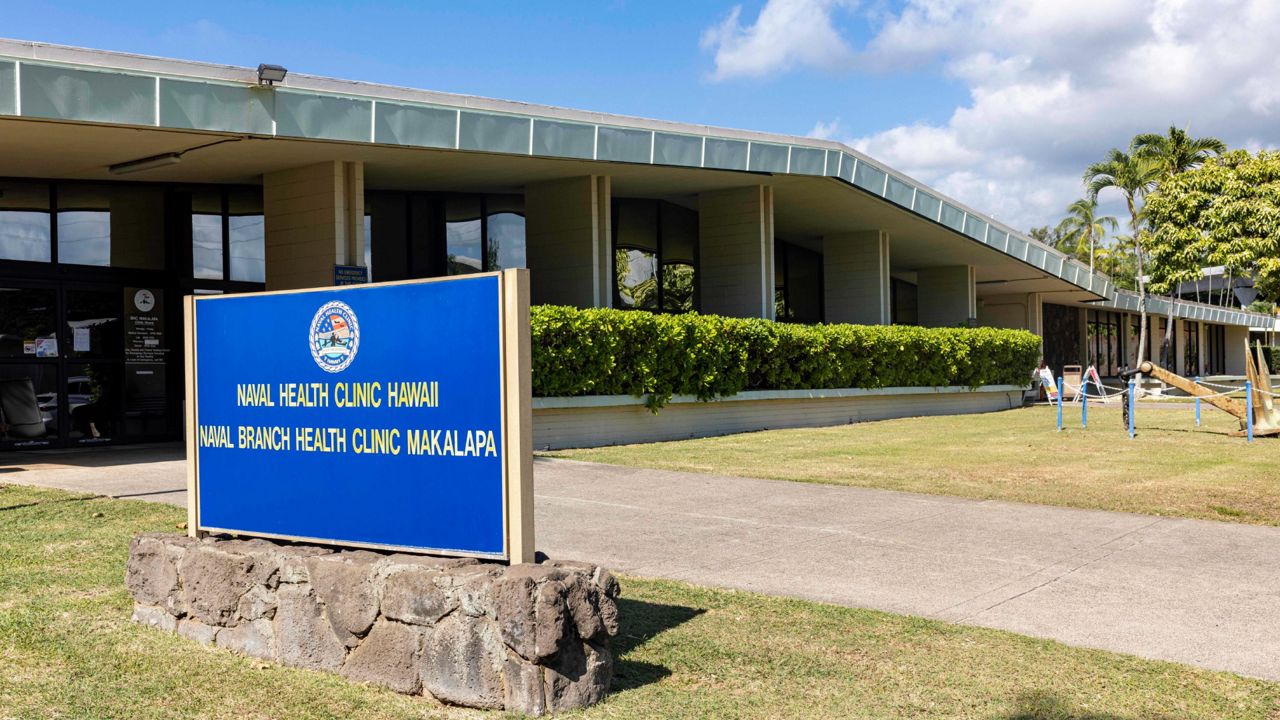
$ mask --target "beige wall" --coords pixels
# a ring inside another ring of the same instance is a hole
[[[701,307],[704,312],[739,317],[775,318],[774,300],[773,199],[772,189],[761,185],[704,193],[699,196],[699,280]]]
[[[1041,335],[1040,297],[1039,293],[1021,293],[1019,294],[989,295],[978,299],[978,321],[981,326],[1028,330]]]
[[[264,174],[263,189],[265,236],[266,285],[268,290],[279,290],[333,285],[334,265],[363,265],[364,237],[364,194],[362,162],[333,161]]]
[[[977,316],[975,273],[973,266],[963,265],[919,269],[917,274],[919,324],[928,327],[950,327],[960,325]]]
[[[612,306],[613,266],[611,251],[611,182],[608,176],[583,176],[569,179],[530,184],[525,187],[526,237],[527,264],[531,272],[531,296],[533,304],[557,304],[581,307],[608,307]]]
[[[886,324],[892,323],[890,297],[890,243],[888,233],[883,231],[863,232],[828,236],[823,239],[823,272],[825,321],[835,323]]]

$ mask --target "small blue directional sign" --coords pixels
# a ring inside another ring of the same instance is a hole
[[[483,557],[507,557],[501,276],[490,274],[449,280],[194,298],[195,436],[197,523],[200,530]]]
[[[369,283],[368,270],[365,266],[334,265],[334,286],[340,286],[364,284]]]

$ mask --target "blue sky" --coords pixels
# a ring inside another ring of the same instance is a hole
[[[226,0],[217,3],[89,2],[14,3],[6,8],[0,34],[9,37],[238,65],[272,62],[308,73],[618,113],[804,135],[821,119],[840,116],[852,132],[868,133],[915,119],[945,120],[952,102],[964,99],[964,87],[935,73],[921,72],[908,77],[844,73],[839,78],[813,68],[767,78],[712,81],[713,55],[698,44],[703,31],[725,17],[734,4],[719,2],[361,2],[245,2]],[[869,24],[863,16],[841,17],[841,26],[852,38],[866,38]],[[743,14],[757,15],[762,2],[744,4]]]
[[[1066,205],[1081,194],[1080,173],[1086,165],[1139,132],[1160,131],[1173,123],[1248,148],[1274,147],[1280,139],[1280,62],[1271,45],[1280,28],[1280,4],[1270,0],[1125,0],[752,0],[552,2],[246,2],[34,1],[5,3],[0,36],[239,65],[273,62],[299,72],[673,120],[838,139],[1020,229],[1057,221]],[[1104,197],[1106,210],[1120,210],[1114,198]]]

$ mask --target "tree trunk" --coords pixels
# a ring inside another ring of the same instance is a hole
[[[1131,225],[1133,233],[1139,297],[1140,326],[1138,347],[1135,357],[1135,369],[1139,368],[1143,361],[1147,343],[1148,323],[1145,284],[1143,256],[1138,226],[1139,220],[1133,197],[1129,194],[1128,205],[1131,215]],[[1140,372],[1135,379],[1140,387],[1143,376]]]
[[[1171,372],[1176,372],[1176,361],[1173,342],[1174,314],[1174,307],[1175,295],[1171,292],[1169,298],[1169,310],[1167,316],[1165,335],[1163,341],[1163,346],[1164,360],[1162,363],[1163,367]]]

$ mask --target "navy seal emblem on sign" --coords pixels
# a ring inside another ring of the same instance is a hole
[[[311,323],[309,334],[312,357],[321,369],[330,373],[340,372],[348,367],[354,359],[359,345],[359,324],[354,312],[347,304],[337,301],[332,301],[323,305],[316,313]]]

